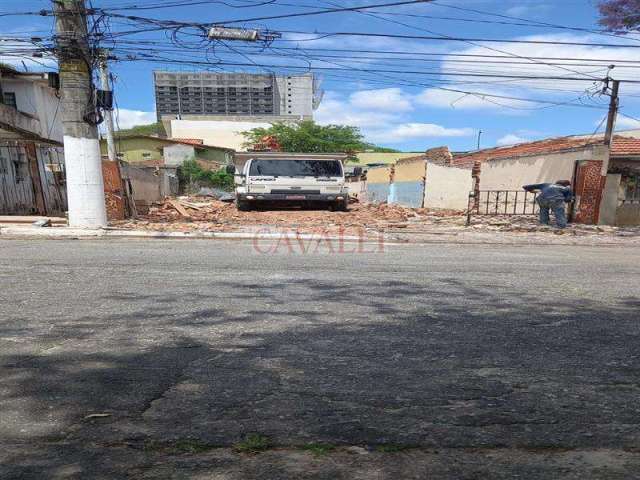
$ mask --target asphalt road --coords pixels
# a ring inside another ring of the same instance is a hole
[[[298,245],[281,245],[276,253],[266,244],[201,241],[0,241],[0,479],[195,478],[199,479],[388,478],[640,478],[640,248],[426,245],[366,246],[367,253],[341,245],[301,254]],[[268,438],[272,448],[259,455],[239,454],[230,449],[252,432]],[[335,449],[320,457],[303,449],[317,442]]]

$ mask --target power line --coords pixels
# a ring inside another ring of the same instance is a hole
[[[474,38],[445,36],[430,36],[408,35],[368,32],[314,32],[290,30],[278,30],[282,33],[309,35],[317,35],[317,38],[288,40],[283,38],[281,41],[291,42],[314,41],[329,37],[338,36],[351,36],[372,37],[425,40],[454,41],[461,42],[511,43],[516,44],[532,44],[555,45],[603,47],[612,48],[640,48],[640,45],[612,44],[581,42],[534,40],[510,39]]]
[[[311,16],[333,13],[350,12],[368,9],[416,4],[433,2],[435,0],[407,0],[392,3],[372,4],[355,7],[344,7],[304,12],[284,14],[280,15],[256,17],[250,18],[230,20],[215,23],[219,25],[235,23],[253,22],[257,21],[298,17]]]

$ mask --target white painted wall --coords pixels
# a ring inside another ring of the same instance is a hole
[[[435,208],[459,210],[467,210],[469,201],[469,194],[473,188],[473,180],[470,169],[464,169],[444,166],[428,163],[426,171],[425,200],[425,208]]]
[[[177,167],[182,165],[187,160],[193,160],[195,157],[195,148],[194,146],[178,144],[168,146],[163,149],[164,164],[168,167]]]
[[[201,139],[208,145],[229,148],[239,151],[247,151],[243,145],[246,139],[240,132],[249,130],[260,127],[267,128],[271,125],[267,122],[233,121],[181,120],[171,120],[171,134],[173,138],[190,138]]]
[[[523,185],[561,180],[572,180],[576,161],[585,160],[604,160],[605,150],[598,147],[586,147],[582,149],[548,154],[497,160],[490,160],[483,163],[481,168],[480,183],[480,190],[521,190]]]
[[[3,92],[10,92],[15,93],[17,106],[19,111],[36,117],[40,123],[39,132],[34,132],[42,137],[60,142],[63,142],[63,134],[62,113],[59,99],[54,89],[49,88],[47,80],[35,80],[26,78],[17,77],[13,78],[1,78]]]

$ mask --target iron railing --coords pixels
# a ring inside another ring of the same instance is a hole
[[[472,216],[488,216],[539,215],[539,206],[537,202],[537,193],[529,192],[522,190],[483,190],[470,192],[467,219],[467,224],[470,224]]]

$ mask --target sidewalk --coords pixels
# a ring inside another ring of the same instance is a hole
[[[495,245],[499,244],[531,246],[536,245],[632,246],[640,246],[640,232],[633,230],[621,230],[601,229],[594,227],[585,232],[584,225],[560,231],[550,228],[539,228],[534,231],[504,231],[470,227],[434,227],[429,229],[392,231],[377,231],[370,229],[337,231],[317,229],[313,230],[277,225],[264,225],[252,227],[240,227],[231,231],[210,231],[206,230],[172,231],[112,228],[98,229],[80,229],[63,226],[39,227],[28,225],[5,225],[0,225],[0,239],[18,239],[41,238],[50,239],[109,239],[113,238],[152,239],[267,240],[343,241],[350,242],[397,244],[482,244]]]

